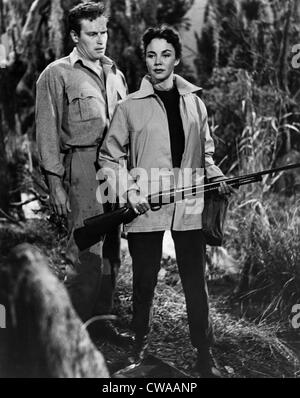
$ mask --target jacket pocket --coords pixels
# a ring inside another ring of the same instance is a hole
[[[96,89],[90,88],[69,88],[67,92],[68,101],[69,105],[69,117],[71,121],[84,121],[96,119],[101,117],[105,112],[101,109],[104,105],[102,97],[100,93]]]

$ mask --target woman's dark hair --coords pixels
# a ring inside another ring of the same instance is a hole
[[[92,21],[102,16],[106,17],[108,20],[108,16],[105,11],[105,7],[103,3],[89,2],[81,3],[74,7],[69,11],[68,18],[69,31],[74,30],[79,36],[81,29],[81,20],[86,19]]]
[[[165,39],[169,43],[173,45],[175,52],[176,59],[180,59],[182,52],[182,46],[180,37],[177,31],[172,27],[168,25],[163,25],[159,27],[148,28],[143,35],[141,41],[141,47],[144,55],[146,55],[146,50],[151,41],[156,38],[161,39]]]

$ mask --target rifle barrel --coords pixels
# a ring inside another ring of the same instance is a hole
[[[287,170],[295,168],[300,168],[300,163],[295,163],[276,168],[269,169],[257,172],[235,177],[227,178],[219,181],[201,185],[195,185],[190,187],[177,189],[173,188],[167,191],[161,191],[156,194],[148,196],[148,200],[150,204],[160,204],[165,196],[166,199],[168,196],[168,203],[176,201],[176,198],[180,198],[182,201],[184,198],[195,197],[195,194],[205,193],[205,192],[217,190],[219,187],[221,182],[224,181],[229,185],[237,185],[237,186],[249,184],[255,182],[261,181],[263,175],[272,174],[278,172]]]

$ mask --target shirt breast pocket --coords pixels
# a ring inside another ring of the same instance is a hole
[[[105,106],[104,101],[100,93],[96,89],[90,88],[70,88],[67,92],[68,101],[69,107],[69,116],[70,120],[75,122],[86,121],[100,118],[105,116]]]

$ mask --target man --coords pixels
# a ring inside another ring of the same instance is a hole
[[[117,101],[125,97],[127,90],[124,76],[116,67],[112,60],[105,56],[108,36],[107,27],[108,18],[101,3],[88,2],[72,8],[69,13],[69,24],[70,34],[75,46],[71,54],[50,64],[42,73],[37,83],[36,116],[37,141],[41,165],[50,189],[50,200],[57,215],[67,217],[70,236],[67,247],[66,256],[69,261],[66,282],[74,307],[84,322],[94,316],[111,313],[114,286],[116,273],[120,265],[120,237],[119,230],[107,236],[105,242],[101,242],[84,251],[80,252],[73,239],[72,232],[75,228],[82,226],[84,219],[103,212],[103,207],[96,199],[97,182],[96,177],[96,166],[97,150],[103,139],[114,111]],[[102,334],[116,341],[122,337],[108,321],[101,323]],[[103,247],[103,262],[101,255]]]

